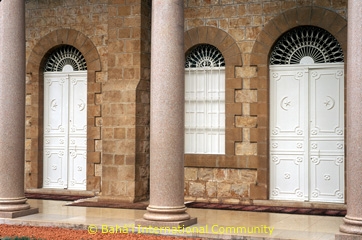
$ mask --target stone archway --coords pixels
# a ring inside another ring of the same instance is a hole
[[[100,163],[100,152],[95,151],[95,141],[100,139],[100,127],[96,123],[96,119],[101,116],[101,107],[89,99],[96,99],[96,95],[101,92],[101,84],[96,82],[96,72],[101,71],[101,61],[97,49],[90,39],[81,32],[71,29],[58,29],[41,38],[32,50],[27,60],[26,73],[27,73],[26,92],[27,101],[26,106],[26,141],[27,145],[26,150],[26,188],[41,188],[43,180],[43,142],[42,138],[43,132],[43,75],[45,62],[52,50],[62,45],[68,45],[73,46],[79,50],[83,55],[87,64],[87,87],[88,97],[87,104],[88,108],[87,117],[87,127],[88,131],[87,142],[87,185],[86,189],[90,191],[100,191],[100,177],[95,175],[94,170],[95,164]]]
[[[258,74],[257,78],[258,84],[257,92],[258,98],[258,102],[250,106],[253,111],[259,120],[258,129],[259,134],[265,136],[269,136],[269,92],[269,56],[273,46],[279,37],[289,30],[296,27],[309,25],[312,26],[316,26],[325,29],[337,39],[341,46],[344,53],[346,53],[347,47],[347,21],[337,13],[320,7],[302,7],[288,10],[285,12],[270,20],[265,26],[258,36],[254,44],[250,58],[250,65],[257,66],[258,70]],[[258,142],[258,148],[259,152],[263,152],[263,155],[259,155],[259,165],[264,167],[264,169],[257,169],[263,172],[263,174],[258,175],[258,179],[262,180],[268,179],[269,170],[267,166],[269,161],[268,151],[269,147],[268,138],[264,138],[264,140]],[[267,199],[268,197],[268,190],[262,186],[260,186],[261,190]]]
[[[225,90],[227,94],[225,104],[226,126],[225,133],[226,131],[225,142],[225,155],[235,160],[230,166],[230,162],[228,167],[235,166],[240,166],[235,155],[235,142],[242,140],[234,137],[239,134],[234,133],[241,130],[236,128],[231,124],[227,124],[234,122],[234,115],[242,114],[239,112],[233,112],[237,109],[241,109],[241,103],[234,103],[234,93],[237,88],[241,88],[241,79],[235,79],[235,67],[242,66],[242,59],[241,52],[235,40],[226,32],[220,29],[213,27],[196,27],[185,32],[184,39],[185,45],[184,47],[185,53],[197,45],[204,44],[209,44],[217,48],[222,54],[225,60],[225,81],[233,82],[234,84],[227,85]],[[190,165],[199,167],[203,167],[207,166],[212,167],[225,167],[225,157],[223,158],[218,155],[207,155],[207,163],[201,159],[205,159],[205,155],[189,154],[191,155],[185,154],[185,164],[186,166]],[[195,165],[195,162],[200,163]],[[239,87],[235,86],[239,84]]]
[[[337,13],[323,8],[315,7],[302,7],[300,8],[295,8],[287,11],[270,20],[259,34],[253,47],[250,62],[251,65],[257,65],[261,67],[267,67],[269,59],[269,54],[274,44],[281,35],[291,29],[300,26],[310,25],[311,26],[316,26],[324,29],[331,33],[339,42],[344,52],[347,52],[347,21]]]
[[[239,195],[240,198],[259,196],[259,190],[255,181],[256,176],[259,175],[257,150],[255,141],[255,127],[256,122],[246,126],[238,123],[241,119],[254,122],[255,118],[244,113],[249,109],[243,109],[243,105],[247,105],[255,99],[254,90],[247,86],[243,86],[244,77],[239,73],[243,70],[242,53],[236,40],[228,33],[215,27],[204,26],[191,29],[185,32],[185,44],[184,51],[187,53],[196,46],[203,44],[208,44],[217,48],[222,54],[225,60],[225,154],[185,154],[185,198],[191,200],[200,197],[212,200],[215,199],[221,200],[233,197],[228,192],[222,190],[222,186],[229,186],[227,180],[225,180],[215,183],[212,178],[196,182],[190,177],[193,173],[202,174],[212,171],[222,174],[236,173],[243,177],[245,173],[251,178],[246,184],[244,180],[234,184],[241,188],[245,186],[248,189],[243,196]],[[236,100],[241,91],[249,96],[246,104],[241,100]],[[198,191],[196,186],[203,184],[210,187],[207,191]],[[243,132],[247,132],[250,128],[250,140]],[[219,191],[214,191],[212,187],[219,187]],[[247,67],[247,71],[251,69]]]

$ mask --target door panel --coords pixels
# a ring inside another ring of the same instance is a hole
[[[311,155],[311,166],[310,171],[311,175],[310,182],[310,201],[327,202],[335,202],[344,203],[344,159],[343,155],[337,156],[320,155],[320,156]]]
[[[67,188],[67,171],[68,165],[67,158],[68,140],[67,136],[68,122],[67,117],[68,101],[67,97],[68,82],[65,76],[57,74],[50,76],[45,76],[44,89],[44,166],[43,171],[44,173],[43,188]]]
[[[299,136],[305,134],[305,111],[304,113],[305,105],[305,92],[307,87],[305,79],[306,77],[302,68],[299,72],[291,71],[273,71],[272,75],[271,84],[274,91],[271,91],[271,98],[273,102],[271,119],[272,123],[272,136]],[[285,121],[277,121],[277,119],[282,119]]]
[[[318,64],[314,65],[270,66],[270,73],[270,179],[270,199],[305,200],[325,202],[344,202],[344,81],[343,64],[330,64],[326,65]]]
[[[309,73],[309,77],[311,85],[310,92],[310,157],[311,161],[310,176],[310,198],[312,201],[331,202],[344,202],[344,82],[343,65],[338,68],[312,68]]]
[[[308,87],[307,76],[303,68],[296,69],[276,68],[272,68],[270,75],[270,102],[270,160],[271,181],[270,196],[271,199],[285,199],[304,200],[307,195],[307,185],[305,176],[308,156],[305,149],[309,147],[306,136],[307,132],[306,113],[304,109],[306,108],[306,94]]]
[[[344,85],[343,83],[344,79],[343,70],[330,68],[332,69],[311,69],[310,74],[309,72],[311,85],[310,94],[310,102],[311,137],[315,137],[320,136],[324,137],[333,136],[343,139],[344,117]]]
[[[86,116],[87,106],[86,101],[87,103],[87,81],[86,77],[81,75],[77,76],[76,74],[69,75],[70,81],[69,93],[70,105],[69,110],[70,130],[70,134],[86,134],[87,120],[84,116]]]
[[[86,185],[86,149],[87,145],[86,141],[87,131],[87,104],[86,106],[87,98],[87,78],[82,74],[73,73],[69,75],[69,97],[70,101],[69,108],[69,172],[68,180],[69,182],[68,189],[85,189]]]
[[[276,154],[271,154],[271,171],[274,177],[272,178],[270,183],[273,188],[271,188],[271,192],[270,199],[277,199],[281,200],[285,199],[294,200],[305,200],[305,178],[303,177],[305,170],[305,158],[303,154],[296,155],[288,154],[282,154],[278,153]]]
[[[75,150],[70,150],[69,153],[69,174],[68,179],[69,177],[69,182],[68,189],[83,190],[87,189],[86,188],[86,151],[84,150],[77,149]]]

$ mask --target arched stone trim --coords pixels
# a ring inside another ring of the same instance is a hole
[[[240,168],[247,167],[249,161],[248,156],[235,156],[235,143],[242,141],[242,128],[234,127],[235,115],[242,115],[242,103],[235,103],[235,91],[242,88],[242,79],[236,77],[236,68],[242,66],[242,57],[241,52],[235,40],[226,32],[220,29],[213,27],[206,27],[204,26],[191,29],[185,32],[184,45],[185,54],[196,45],[203,44],[209,44],[214,46],[220,50],[225,60],[225,74],[226,88],[225,105],[226,124],[225,155],[211,155],[185,154],[185,166],[194,167],[225,167]]]
[[[269,60],[269,54],[274,44],[281,35],[291,29],[300,26],[308,25],[320,27],[331,33],[338,41],[340,43],[344,53],[346,53],[347,47],[347,21],[337,13],[320,7],[304,7],[300,8],[295,8],[287,11],[270,20],[259,34],[253,47],[250,63],[252,65],[267,65]]]
[[[268,181],[269,177],[268,160],[269,149],[268,147],[269,113],[269,84],[268,80],[269,76],[268,66],[270,53],[275,43],[279,37],[289,30],[296,27],[308,25],[315,26],[325,29],[337,39],[341,46],[346,60],[347,42],[347,21],[337,13],[327,9],[319,7],[300,7],[285,11],[268,22],[258,36],[254,44],[250,58],[250,66],[257,66],[257,76],[254,81],[257,82],[257,90],[258,102],[251,104],[250,108],[251,114],[257,116],[258,122],[258,135],[263,137],[258,138],[257,144],[259,165],[257,177],[258,185],[252,186],[250,190],[250,195],[255,196],[254,199],[268,199]]]
[[[71,45],[78,49],[83,55],[86,61],[87,65],[88,88],[87,117],[88,132],[87,137],[87,190],[92,191],[100,191],[100,177],[95,175],[95,165],[100,163],[101,159],[101,153],[97,151],[95,146],[97,141],[101,139],[101,130],[97,120],[101,118],[101,105],[97,103],[98,96],[101,92],[101,84],[96,81],[96,72],[101,71],[101,61],[97,49],[91,40],[81,32],[71,29],[58,29],[48,34],[40,39],[31,51],[27,63],[26,70],[27,74],[26,85],[26,144],[26,188],[41,188],[43,175],[43,93],[43,80],[44,64],[52,50],[61,45]]]
[[[242,58],[240,50],[235,40],[226,32],[220,29],[213,27],[198,27],[189,30],[185,33],[184,44],[185,53],[186,52],[196,45],[201,44],[209,44],[214,46],[220,50],[224,57],[226,66],[227,67],[242,66]]]
[[[33,73],[38,71],[43,68],[43,63],[47,58],[48,53],[54,48],[60,45],[66,44],[73,46],[79,50],[83,55],[87,62],[88,71],[101,71],[101,64],[98,52],[95,46],[89,38],[82,33],[78,31],[71,29],[58,29],[48,34],[39,40],[39,41],[35,46],[32,51],[27,62],[27,73]]]

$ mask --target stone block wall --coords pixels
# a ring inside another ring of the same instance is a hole
[[[150,39],[150,1],[137,1],[109,1],[108,16],[109,20],[108,29],[109,36],[108,43],[108,80],[103,83],[102,102],[102,133],[103,138],[102,149],[103,162],[102,167],[102,192],[103,196],[119,197],[127,201],[133,201],[147,198],[148,186],[143,179],[148,178],[147,166],[149,161],[147,157],[149,134],[149,66],[150,50],[148,46]]]
[[[188,201],[223,203],[240,204],[246,204],[250,203],[250,185],[256,182],[256,170],[246,169],[218,168],[201,168],[185,167],[185,200]]]

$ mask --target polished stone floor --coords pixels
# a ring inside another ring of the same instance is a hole
[[[119,234],[120,231],[158,233],[170,235],[182,235],[195,236],[218,239],[235,239],[242,236],[248,236],[247,239],[297,239],[320,240],[335,239],[335,234],[339,232],[339,227],[342,223],[343,217],[314,216],[273,213],[263,213],[222,210],[194,209],[188,209],[188,213],[193,217],[197,217],[198,223],[190,227],[182,229],[158,229],[154,228],[142,229],[134,225],[136,219],[141,218],[146,211],[142,210],[138,210],[84,207],[66,206],[66,201],[40,200],[29,199],[28,202],[33,207],[39,208],[39,213],[37,214],[11,219],[0,219],[0,223],[13,224],[22,224],[40,226],[54,226],[89,229],[89,231],[101,231],[110,233]]]

